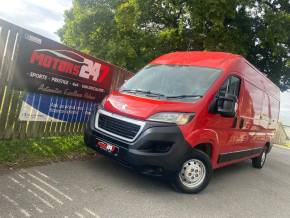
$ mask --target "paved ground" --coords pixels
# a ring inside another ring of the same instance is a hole
[[[198,195],[192,195],[176,193],[165,183],[152,178],[138,175],[103,157],[99,157],[95,160],[67,162],[32,168],[6,174],[0,176],[0,217],[99,217],[285,217],[290,218],[290,150],[275,147],[272,152],[263,170],[253,169],[248,161],[215,171],[214,177],[206,190]]]

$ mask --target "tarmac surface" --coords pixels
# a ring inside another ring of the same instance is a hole
[[[131,171],[104,157],[98,156],[93,160],[64,162],[41,166],[10,172],[0,175],[0,218],[21,217],[77,217],[81,218],[88,217],[196,217],[290,217],[290,150],[278,147],[274,147],[268,158],[264,168],[260,170],[252,168],[250,160],[224,168],[216,170],[210,184],[202,193],[195,195],[177,193],[165,182],[159,179],[143,176]]]

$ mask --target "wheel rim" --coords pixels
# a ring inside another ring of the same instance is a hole
[[[265,150],[262,154],[261,159],[261,164],[263,165],[265,163],[266,157],[266,152]]]
[[[203,162],[197,159],[190,159],[184,163],[180,172],[179,175],[180,180],[183,185],[189,188],[195,188],[201,185],[203,182],[205,178],[206,174],[206,168]]]

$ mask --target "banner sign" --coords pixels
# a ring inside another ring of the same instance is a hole
[[[24,33],[20,37],[19,47],[17,51],[16,66],[12,84],[15,89],[32,91],[46,94],[50,94],[73,97],[96,101],[100,101],[110,90],[113,74],[114,66],[101,60],[92,57],[51,40],[23,29]]]
[[[87,122],[92,111],[97,107],[97,103],[90,101],[83,100],[74,98],[57,96],[34,93],[28,92],[25,96],[23,102],[20,113],[19,118],[20,121],[43,121],[66,122],[76,122],[85,123]]]

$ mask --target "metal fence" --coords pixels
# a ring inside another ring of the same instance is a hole
[[[19,39],[22,33],[23,29],[5,22],[0,22],[0,96],[0,139],[24,138],[57,136],[71,134],[81,133],[84,129],[85,123],[75,122],[58,122],[48,121],[44,122],[26,121],[19,121],[18,117],[21,109],[23,99],[27,91],[19,91],[12,88],[12,80],[14,72],[17,67],[15,63],[17,58],[17,51],[19,44]],[[121,68],[115,68],[118,69],[113,72],[113,80],[111,86],[111,90],[117,88],[127,79],[133,74]]]

